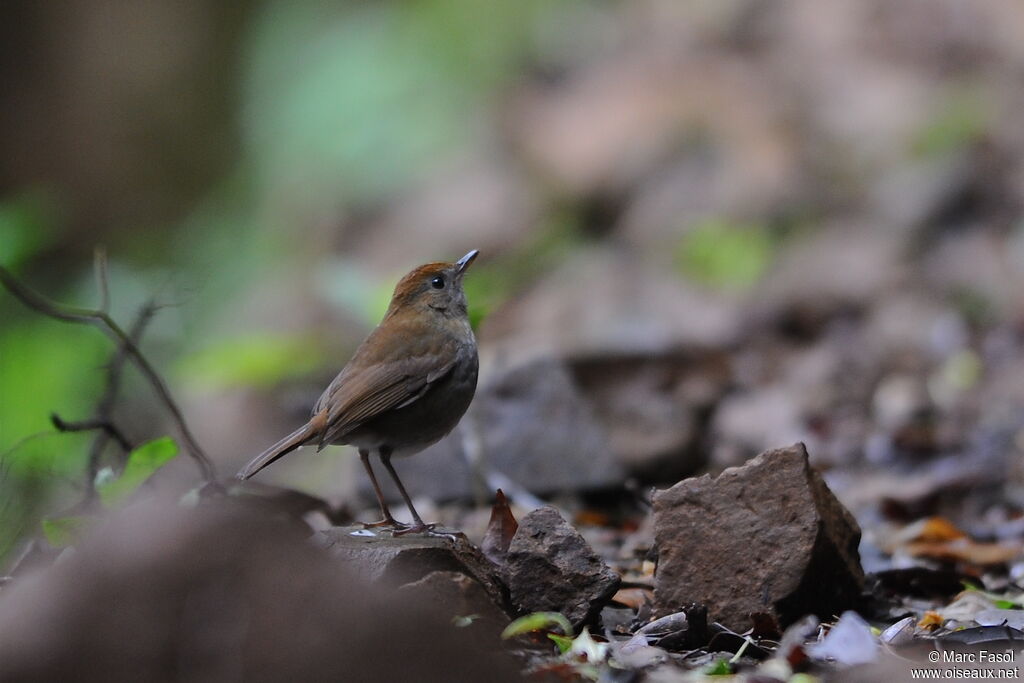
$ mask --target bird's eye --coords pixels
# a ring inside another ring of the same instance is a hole
[[[445,281],[444,277],[439,275],[434,277],[431,281],[431,286],[436,289],[443,289],[445,286]]]

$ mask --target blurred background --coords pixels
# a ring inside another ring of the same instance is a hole
[[[1024,6],[1015,0],[925,1],[758,0],[583,2],[421,0],[413,2],[86,0],[62,5],[13,0],[0,13],[0,264],[60,302],[96,306],[93,247],[108,249],[112,314],[126,327],[149,298],[162,306],[143,334],[142,347],[168,380],[200,442],[225,476],[305,419],[315,398],[381,316],[397,278],[418,264],[482,250],[466,282],[484,362],[477,401],[452,437],[397,467],[413,493],[438,502],[483,500],[497,482],[541,496],[595,495],[735,465],[764,449],[803,440],[839,496],[867,527],[880,515],[915,516],[945,504],[968,526],[1019,520],[1024,494],[1024,154]],[[56,434],[49,416],[89,417],[102,393],[112,345],[95,329],[45,320],[2,292],[0,299],[0,559],[82,493],[91,434]],[[316,457],[307,448],[259,476],[340,502],[369,499],[357,460],[338,448]],[[173,432],[147,386],[129,369],[114,418],[135,443]],[[198,478],[194,465],[179,457],[161,477],[184,490]],[[102,462],[119,466],[113,446]]]

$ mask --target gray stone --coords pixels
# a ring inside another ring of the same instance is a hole
[[[385,531],[375,532],[357,526],[347,527],[336,527],[317,533],[315,541],[345,567],[346,571],[371,584],[394,588],[419,581],[434,572],[455,572],[466,576],[478,583],[495,604],[505,606],[504,588],[497,570],[483,555],[480,550],[462,535],[454,531],[448,536],[413,534],[396,537]],[[442,528],[435,532],[446,532]]]
[[[598,419],[608,435],[611,449],[620,463],[634,476],[657,481],[670,480],[691,474],[702,465],[704,449],[698,448],[708,414],[724,393],[731,379],[731,371],[727,356],[721,352],[694,349],[656,355],[604,355],[571,361],[573,379],[594,408]]]
[[[614,595],[620,582],[619,576],[605,564],[575,529],[564,520],[554,507],[543,507],[529,513],[522,519],[508,551],[505,575],[513,605],[523,612],[546,611],[562,612],[576,626],[593,620]]]
[[[658,552],[655,594],[656,608],[663,614],[673,613],[687,603],[698,602],[708,606],[709,618],[739,632],[749,627],[751,612],[768,612],[784,626],[811,612],[825,619],[856,605],[864,581],[859,559],[860,529],[851,514],[836,499],[818,473],[810,467],[803,443],[763,453],[742,467],[726,469],[717,479],[707,475],[682,481],[669,489],[657,492],[654,501],[655,536]]]

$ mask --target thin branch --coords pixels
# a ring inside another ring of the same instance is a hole
[[[69,422],[64,420],[55,412],[51,416],[51,422],[59,432],[99,431],[106,436],[114,439],[124,451],[129,452],[134,448],[131,443],[124,434],[113,422],[97,417],[86,420]]]
[[[189,453],[199,466],[204,482],[216,481],[215,469],[186,424],[182,413],[163,380],[129,336],[105,311],[69,306],[53,302],[21,283],[5,268],[0,265],[0,283],[16,298],[30,308],[57,320],[94,325],[119,344],[146,378],[169,413]]]
[[[108,314],[109,310],[109,290],[107,253],[104,247],[98,246],[94,251],[94,273],[96,278],[98,291],[100,299],[98,310]]]

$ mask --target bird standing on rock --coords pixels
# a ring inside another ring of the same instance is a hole
[[[308,422],[249,462],[236,476],[243,481],[300,446],[315,443],[318,451],[328,444],[355,446],[373,485],[384,519],[366,526],[390,526],[400,533],[429,531],[434,526],[423,523],[391,462],[391,457],[413,455],[441,439],[455,427],[467,409],[475,393],[478,371],[477,345],[469,321],[462,279],[479,251],[473,250],[454,263],[429,263],[413,270],[398,282],[384,318],[320,397]],[[391,514],[368,458],[374,450],[395,482],[415,522],[411,526],[400,523]]]

